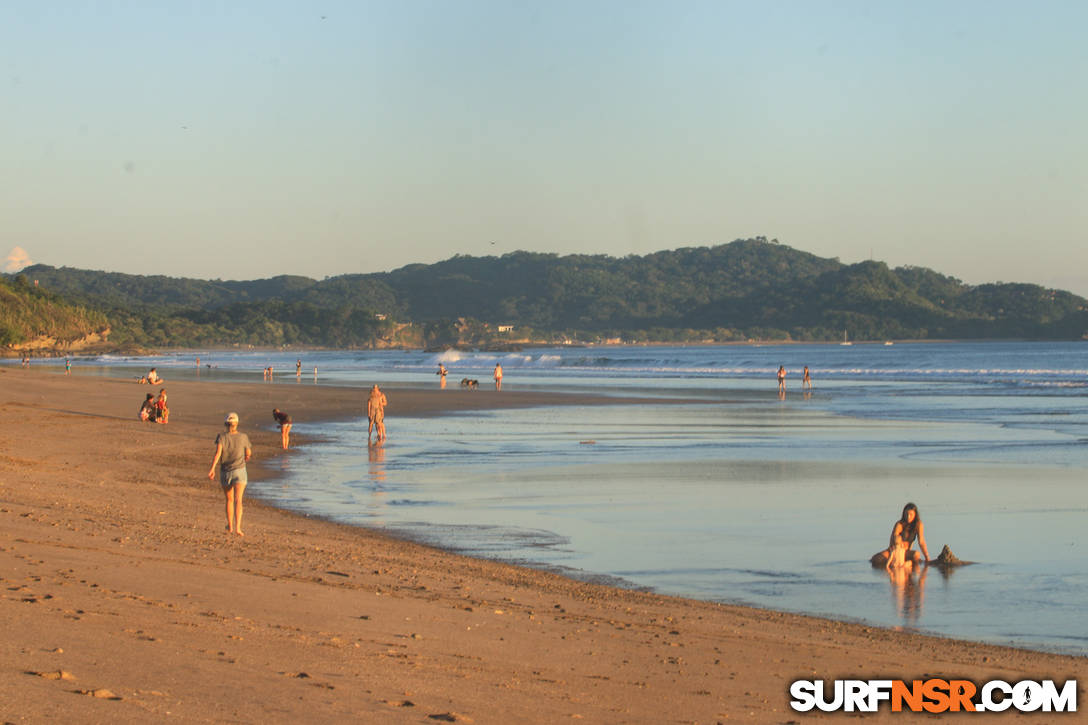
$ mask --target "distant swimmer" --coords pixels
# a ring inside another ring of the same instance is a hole
[[[502,365],[497,363],[494,370],[493,377],[495,381],[495,386],[497,391],[501,391],[503,372]]]
[[[811,378],[809,369],[807,365],[804,367],[803,376],[802,387],[811,390],[812,386]]]
[[[784,394],[786,390],[785,381],[786,375],[786,371],[784,366],[780,366],[777,372],[778,390],[779,394]]]
[[[889,570],[902,569],[916,569],[923,564],[928,565],[929,555],[924,533],[924,527],[915,503],[907,503],[903,509],[901,517],[895,524],[891,534],[888,548],[879,552],[871,557],[871,562],[874,567],[882,567]],[[916,538],[921,551],[913,551],[911,548]]]

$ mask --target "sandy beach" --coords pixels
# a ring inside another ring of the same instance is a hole
[[[611,723],[787,722],[838,716],[792,713],[787,689],[794,679],[958,677],[973,680],[1069,679],[1088,680],[1088,659],[932,637],[790,614],[662,596],[573,581],[554,574],[467,558],[367,531],[279,511],[247,497],[244,539],[225,533],[222,494],[206,476],[225,412],[237,411],[254,445],[251,487],[271,478],[282,455],[270,413],[277,406],[294,416],[293,445],[307,445],[306,422],[357,417],[365,410],[365,390],[286,384],[167,382],[172,421],[166,426],[141,423],[135,414],[149,387],[122,380],[13,368],[0,369],[0,628],[0,716],[6,722],[142,722],[172,719],[181,722],[404,722],[549,723],[574,720]],[[537,393],[392,390],[388,417],[491,407],[600,402],[598,398]],[[865,717],[879,721],[912,717],[884,711]]]

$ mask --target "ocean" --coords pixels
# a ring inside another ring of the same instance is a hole
[[[395,392],[390,393],[387,445],[366,446],[366,420],[296,427],[322,434],[324,441],[279,456],[283,478],[250,486],[249,493],[286,509],[383,530],[462,553],[552,569],[571,576],[714,601],[754,605],[975,640],[1088,655],[1088,543],[1079,541],[1088,515],[1088,342],[959,342],[833,345],[635,346],[537,348],[510,353],[369,351],[205,352],[134,358],[111,356],[79,360],[79,374],[136,375],[155,364],[167,379],[198,376],[203,380],[254,380],[270,364],[280,384],[436,387],[439,361],[449,368],[450,394],[481,394],[456,389],[462,376],[491,387],[491,369],[501,361],[506,390],[543,390],[657,398],[657,403],[508,409],[416,418],[397,416]],[[886,547],[891,529],[908,500],[919,506],[931,557],[947,544],[958,557],[978,563],[945,573],[935,568],[904,578],[869,567],[868,556]],[[780,364],[788,369],[786,393],[780,397],[774,375]],[[812,370],[812,391],[800,389],[803,365]],[[293,374],[300,356],[304,375]]]

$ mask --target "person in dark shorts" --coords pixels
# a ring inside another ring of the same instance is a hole
[[[216,450],[208,475],[209,479],[214,480],[217,466],[220,470],[220,484],[225,496],[225,506],[227,521],[227,530],[240,536],[244,536],[241,525],[243,510],[243,496],[247,482],[246,463],[252,458],[252,447],[247,435],[238,431],[239,418],[236,413],[232,412],[226,416],[225,423],[226,430],[218,435],[215,442]]]
[[[282,448],[287,451],[289,444],[289,435],[292,425],[292,419],[290,415],[275,408],[272,413],[274,419],[280,427],[282,442]]]

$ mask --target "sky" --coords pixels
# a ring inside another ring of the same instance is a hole
[[[1088,42],[1088,2],[613,2],[609,0],[324,2],[5,2],[0,6],[0,249],[9,270],[30,262],[142,274],[231,279],[297,274],[315,277],[382,271],[459,254],[490,255],[522,250],[621,256],[763,236],[820,256],[930,267],[973,284],[994,281],[1031,282],[1088,294]]]

